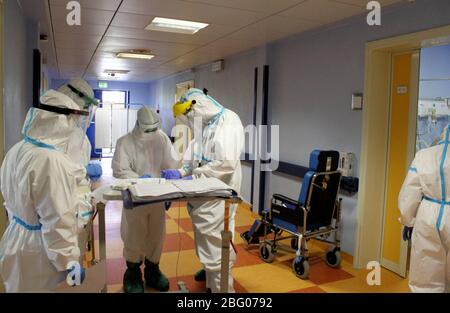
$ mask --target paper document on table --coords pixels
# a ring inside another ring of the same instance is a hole
[[[172,181],[173,184],[180,189],[183,193],[188,194],[202,194],[210,192],[225,191],[232,191],[231,187],[224,183],[220,180],[216,178],[199,178],[201,179],[187,180],[180,180]]]
[[[129,179],[117,179],[111,184],[111,188],[115,190],[125,190],[129,188],[131,186],[138,184],[163,184],[167,181],[163,178],[133,178]]]
[[[237,194],[231,189],[231,187],[216,178],[199,178],[201,179],[187,180],[171,180],[161,184],[155,183],[147,183],[143,184],[139,183],[131,186],[128,188],[130,191],[134,201],[142,201],[149,200],[149,201],[165,199],[169,200],[171,199],[187,197],[229,197]]]
[[[140,197],[157,197],[165,195],[168,195],[176,193],[180,193],[180,191],[177,187],[170,183],[158,184],[160,183],[144,183],[132,185],[129,189],[133,196]]]

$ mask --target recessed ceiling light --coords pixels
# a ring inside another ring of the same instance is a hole
[[[142,59],[149,60],[155,57],[154,56],[150,51],[140,50],[129,50],[131,51],[120,52],[115,55],[119,58],[123,58]]]
[[[178,33],[189,34],[193,34],[206,27],[210,24],[189,21],[185,20],[172,19],[159,17],[155,17],[151,23],[145,28],[147,30],[160,31]]]
[[[130,72],[129,70],[118,70],[106,69],[105,68],[104,73],[109,74],[126,74]]]

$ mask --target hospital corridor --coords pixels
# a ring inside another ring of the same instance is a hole
[[[132,298],[122,294],[141,294],[133,305],[155,303],[155,308],[193,311],[287,309],[296,303],[333,309],[333,305],[352,303],[354,307],[395,301],[413,306],[424,299],[410,294],[450,293],[450,128],[450,0],[0,0],[0,133],[0,300],[22,301],[16,296],[43,296],[42,301],[81,301],[89,298],[113,307]]]

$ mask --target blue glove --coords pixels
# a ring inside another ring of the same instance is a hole
[[[151,178],[153,177],[149,174],[145,174],[139,177],[140,178]]]
[[[181,179],[183,180],[193,180],[193,177],[191,176],[187,176],[183,178]]]
[[[411,240],[412,237],[413,227],[409,227],[405,226],[403,228],[403,239],[404,241],[408,241]]]
[[[78,262],[77,264],[73,266],[65,272],[67,272],[66,282],[71,286],[74,286],[81,285],[83,282],[85,278],[85,270]]]
[[[179,171],[175,169],[170,169],[168,170],[162,170],[161,173],[161,177],[169,180],[176,179],[181,179],[182,177],[180,171]]]
[[[91,180],[95,181],[99,179],[101,177],[102,173],[102,168],[100,164],[96,163],[89,163],[86,167],[87,174]]]

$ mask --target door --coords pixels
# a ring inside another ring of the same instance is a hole
[[[404,53],[392,55],[391,94],[387,165],[385,199],[381,253],[381,265],[403,277],[407,276],[409,250],[408,243],[402,240],[402,226],[399,221],[400,213],[398,209],[398,196],[409,167],[415,155],[417,109],[420,54],[418,50]]]

